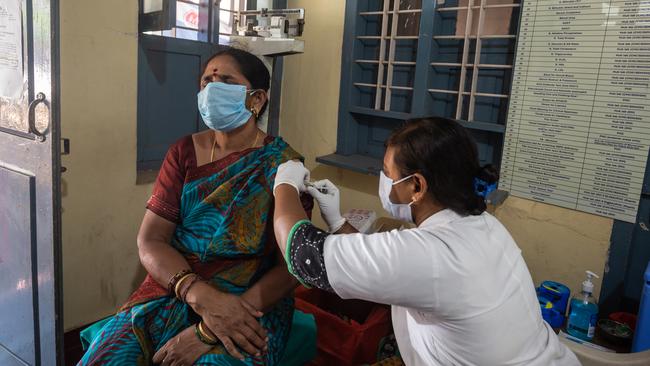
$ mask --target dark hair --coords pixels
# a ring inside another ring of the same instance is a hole
[[[483,167],[479,165],[476,143],[465,128],[455,121],[450,119],[437,117],[410,120],[393,132],[387,141],[385,146],[395,148],[394,161],[403,177],[416,173],[422,174],[426,180],[428,187],[428,192],[436,202],[462,215],[480,215],[486,208],[483,197],[477,195],[474,189],[474,179],[478,178],[490,184],[498,181],[498,171],[494,166],[488,165]]]
[[[203,66],[201,71],[201,75],[204,73],[209,63],[214,59],[221,56],[230,56],[235,62],[238,69],[249,82],[250,82],[252,89],[261,89],[268,92],[270,85],[270,77],[268,69],[262,61],[256,56],[244,50],[231,47],[225,49],[213,54]],[[258,113],[261,115],[265,112],[268,102],[268,100]]]

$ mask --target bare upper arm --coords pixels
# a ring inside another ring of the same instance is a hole
[[[143,218],[137,237],[138,246],[141,247],[142,245],[152,241],[159,242],[171,243],[172,236],[176,227],[176,223],[170,221],[158,215],[151,210],[147,209]]]

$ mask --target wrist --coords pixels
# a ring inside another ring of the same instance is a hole
[[[219,293],[216,289],[209,284],[202,281],[197,283],[190,288],[186,295],[186,302],[197,314],[201,315],[204,308],[204,304],[206,303],[208,296],[214,297],[215,293]]]
[[[331,220],[327,220],[328,225],[330,233],[334,233],[338,231],[346,223],[346,219],[340,215],[337,216],[339,217],[331,218],[329,219]]]

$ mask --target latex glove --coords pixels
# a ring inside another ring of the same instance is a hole
[[[273,192],[275,193],[275,189],[282,184],[288,184],[294,187],[299,194],[306,191],[305,181],[309,181],[310,173],[304,166],[302,162],[291,160],[279,165],[274,182]]]
[[[342,216],[340,212],[340,193],[338,188],[329,180],[328,179],[317,181],[307,186],[307,190],[310,194],[317,202],[320,208],[321,214],[322,217],[327,224],[331,233],[338,231],[345,223],[347,221]],[[321,193],[322,189],[327,193]]]

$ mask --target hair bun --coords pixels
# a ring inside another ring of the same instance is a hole
[[[496,183],[499,179],[499,172],[495,165],[489,164],[487,164],[478,169],[480,170],[479,171],[476,177],[484,181],[489,184]]]

